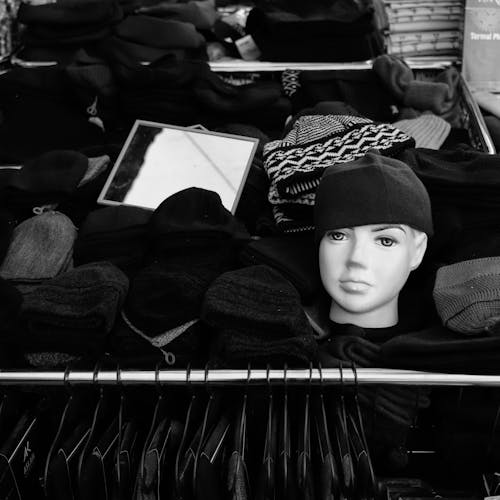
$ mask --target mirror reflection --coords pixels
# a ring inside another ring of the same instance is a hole
[[[111,174],[100,198],[103,203],[122,203],[154,209],[167,197],[177,192],[190,187],[199,187],[217,192],[226,208],[234,213],[257,143],[256,139],[229,135],[180,127],[166,126],[136,122]]]

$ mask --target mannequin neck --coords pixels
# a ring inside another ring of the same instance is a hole
[[[340,324],[351,324],[366,328],[386,328],[394,326],[398,323],[398,299],[396,296],[392,301],[373,311],[362,313],[351,312],[341,308],[338,304],[333,301],[330,308],[329,318],[334,322]]]

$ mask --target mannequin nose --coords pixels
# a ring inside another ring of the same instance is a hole
[[[364,242],[359,240],[360,239],[355,238],[352,243],[348,257],[348,262],[347,260],[349,266],[353,266],[366,267],[368,262],[367,263],[368,257],[366,245]]]

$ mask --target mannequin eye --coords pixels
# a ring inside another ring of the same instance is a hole
[[[397,241],[392,238],[388,237],[380,237],[379,240],[380,244],[385,247],[391,247],[398,243],[397,242]]]
[[[343,232],[339,231],[331,231],[327,232],[327,238],[333,241],[341,241],[345,239],[347,237],[346,236]]]

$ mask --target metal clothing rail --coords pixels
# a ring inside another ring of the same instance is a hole
[[[170,369],[150,370],[133,370],[127,369],[84,371],[76,370],[54,371],[0,370],[0,385],[100,385],[149,385],[153,384],[168,385],[219,385],[223,386],[236,385],[303,385],[308,384],[323,385],[367,385],[384,384],[430,386],[486,386],[493,387],[500,386],[500,375],[481,375],[451,374],[375,368],[359,368],[355,370],[351,368],[313,368],[302,369],[209,369],[175,370]]]

